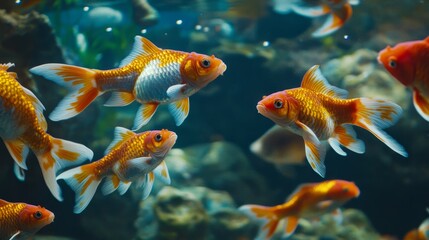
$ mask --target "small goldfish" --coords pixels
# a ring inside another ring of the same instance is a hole
[[[301,137],[293,133],[287,129],[279,126],[275,125],[254,142],[250,145],[250,149],[252,152],[268,162],[275,164],[281,165],[285,164],[298,165],[305,163],[305,154],[304,143]]]
[[[104,92],[113,91],[112,96],[105,105],[110,106],[125,106],[136,100],[141,104],[134,122],[134,130],[138,130],[150,120],[160,104],[168,104],[169,109],[175,119],[177,125],[182,124],[189,112],[189,97],[214,80],[226,70],[226,65],[218,58],[193,52],[189,53],[180,51],[160,49],[147,39],[136,35],[133,50],[129,56],[122,61],[119,68],[110,70],[96,70],[61,64],[46,64],[29,69],[33,74],[40,75],[61,85],[71,88],[73,92],[62,100],[54,111],[49,116],[54,121],[68,119],[80,113],[93,101]]]
[[[168,172],[167,166],[163,160],[175,143],[177,136],[175,133],[167,130],[160,130],[148,131],[137,134],[127,129],[120,127],[115,127],[115,137],[113,141],[106,150],[104,157],[97,161],[78,167],[66,171],[59,175],[56,179],[64,179],[69,186],[75,191],[76,197],[76,203],[74,209],[74,213],[81,213],[87,206],[93,197],[98,186],[105,177],[107,180],[102,187],[102,194],[107,195],[113,192],[117,189],[121,195],[127,191],[133,181],[137,181],[137,187],[143,187],[143,200],[148,196],[152,188],[155,175],[161,179],[165,184],[170,184],[170,180]]]
[[[397,104],[385,100],[365,98],[345,99],[348,91],[331,86],[322,74],[317,65],[307,71],[303,78],[301,87],[277,92],[263,98],[257,105],[258,112],[278,124],[303,137],[305,144],[305,150],[307,158],[311,166],[320,176],[324,177],[326,170],[324,162],[327,148],[326,139],[332,148],[340,155],[346,156],[346,152],[341,149],[340,144],[354,152],[362,154],[365,150],[365,144],[360,140],[356,139],[356,134],[351,125],[362,127],[370,132],[394,151],[406,158],[407,154],[403,147],[381,129],[392,126],[400,117],[402,110]]]
[[[27,239],[34,235],[38,231],[45,226],[53,222],[55,216],[52,212],[40,206],[36,206],[24,203],[11,203],[4,200],[0,199],[0,239],[4,240],[8,239],[12,240],[23,239]]]
[[[348,201],[359,196],[360,190],[354,183],[342,180],[331,180],[318,183],[314,183],[304,184],[300,186],[289,196],[284,204],[270,207],[255,205],[245,205],[240,207],[239,210],[258,222],[260,225],[259,233],[256,239],[270,239],[274,233],[278,225],[280,220],[285,219],[284,237],[288,237],[293,234],[298,224],[299,218],[314,218],[327,213],[334,212],[336,215],[340,213],[339,208]]]
[[[408,232],[404,237],[403,240],[429,240],[429,218],[427,218],[421,223],[418,229],[413,229]],[[427,210],[429,214],[429,209],[427,209]]]
[[[412,41],[400,43],[393,47],[387,46],[386,48],[379,52],[378,61],[383,64],[386,69],[391,74],[405,86],[411,88],[413,92],[413,99],[414,105],[418,113],[427,121],[429,121],[429,67],[426,65],[429,60],[429,36],[425,39],[420,41]]]
[[[84,161],[93,157],[93,152],[83,145],[53,137],[46,133],[47,127],[47,122],[43,115],[44,106],[31,91],[20,85],[16,78],[16,74],[12,72],[7,72],[8,68],[15,66],[9,62],[8,64],[0,64],[0,135],[13,159],[15,160],[15,173],[19,179],[24,179],[23,170],[27,170],[26,159],[30,149],[33,151],[37,158],[43,174],[44,179],[50,191],[58,200],[62,201],[61,191],[55,179],[56,175],[61,169]]]
[[[324,24],[311,35],[314,37],[321,37],[326,36],[336,31],[340,28],[349,20],[352,15],[352,9],[351,5],[355,5],[359,4],[359,0],[274,0],[273,3],[275,11],[281,13],[286,13],[291,11],[291,10],[300,15],[308,17],[317,17],[321,16],[328,15],[328,16]]]

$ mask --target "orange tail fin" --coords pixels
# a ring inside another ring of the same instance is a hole
[[[42,153],[35,152],[37,157],[46,183],[52,194],[60,201],[62,201],[61,191],[57,183],[55,178],[57,173],[63,169],[70,166],[75,165],[81,164],[84,160],[91,160],[93,156],[93,152],[89,149],[83,145],[69,141],[55,138],[49,136],[51,139],[52,146],[50,150],[46,152]]]
[[[239,210],[257,222],[259,226],[259,231],[257,236],[255,239],[261,240],[264,239],[271,239],[278,225],[280,220],[277,215],[273,212],[271,207],[268,207],[256,205],[244,205],[239,208]]]
[[[57,179],[64,179],[67,184],[75,191],[75,200],[74,213],[78,214],[82,212],[88,205],[95,194],[96,190],[102,179],[96,176],[94,170],[95,164],[91,163],[85,165],[68,170],[59,175],[58,175]]]
[[[404,148],[390,136],[385,132],[382,129],[389,127],[396,123],[402,113],[402,110],[400,106],[392,102],[384,100],[378,99],[361,98],[356,100],[356,106],[355,119],[353,124],[363,128],[369,131],[381,141],[394,151],[403,156],[407,157],[408,155]]]
[[[340,8],[336,9],[332,9],[331,13],[324,24],[311,35],[314,37],[323,37],[328,35],[334,32],[343,26],[348,19],[352,16],[352,8],[349,4],[345,4]]]
[[[62,64],[44,64],[30,69],[31,73],[42,76],[49,80],[56,82],[56,83],[72,90],[72,92],[63,99],[49,116],[51,120],[58,121],[68,119],[75,116],[81,112],[102,93],[97,89],[97,85],[95,79],[96,71],[98,71],[85,68]]]

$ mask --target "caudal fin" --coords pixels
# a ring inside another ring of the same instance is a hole
[[[403,156],[407,158],[408,154],[403,147],[390,136],[385,132],[382,129],[389,127],[396,123],[402,113],[402,110],[400,106],[392,102],[384,100],[378,99],[361,98],[356,100],[356,105],[355,120],[353,124],[363,128],[369,131],[381,141],[394,151]]]
[[[50,136],[51,140],[51,148],[49,151],[42,153],[36,153],[43,175],[45,181],[49,189],[56,199],[57,198],[61,202],[63,200],[59,186],[56,181],[56,174],[65,168],[70,166],[77,165],[81,163],[86,160],[91,160],[93,156],[93,152],[82,144],[75,143],[70,141],[54,138]]]
[[[80,67],[62,64],[55,64],[46,64],[35,67],[29,70],[31,73],[42,76],[49,80],[56,82],[58,84],[71,89],[71,91],[58,105],[50,115],[49,118],[54,121],[58,121],[68,119],[75,116],[81,112],[102,93],[97,89],[97,85],[95,80],[96,70],[89,69]]]
[[[67,184],[74,190],[75,194],[75,200],[74,213],[78,214],[82,212],[88,205],[95,194],[96,190],[102,179],[98,178],[95,174],[94,167],[94,163],[90,163],[79,167],[74,168],[64,172],[57,177],[57,179],[64,179]]]
[[[323,37],[328,35],[334,32],[343,26],[348,19],[352,16],[352,9],[351,5],[347,3],[337,9],[332,9],[332,11],[328,17],[327,18],[324,24],[311,35],[314,37]]]
[[[259,225],[259,231],[257,237],[254,239],[260,240],[267,239],[271,239],[278,225],[280,220],[274,212],[273,212],[271,207],[268,207],[256,205],[244,205],[239,208],[239,210],[248,216],[253,220]]]

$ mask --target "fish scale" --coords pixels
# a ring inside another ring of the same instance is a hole
[[[7,234],[3,235],[0,234],[0,239],[4,239],[14,234],[19,225],[18,218],[19,215],[21,211],[25,208],[26,204],[22,203],[18,203],[20,204],[8,204],[4,206],[0,207],[0,233],[5,233]]]

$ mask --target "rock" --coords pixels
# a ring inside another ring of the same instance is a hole
[[[201,185],[212,189],[226,191],[231,194],[236,203],[243,203],[251,200],[260,201],[267,189],[265,180],[256,171],[251,168],[246,156],[241,149],[231,143],[221,141],[207,144],[201,144],[181,149],[172,149],[166,159],[172,181],[172,186],[190,186]]]
[[[232,240],[249,240],[253,239],[258,230],[258,226],[254,223],[245,215],[239,211],[235,209],[224,209],[217,211],[210,215],[210,231],[213,239]]]
[[[165,187],[158,193],[154,207],[155,215],[159,223],[158,239],[162,240],[183,239],[191,239],[200,240],[205,239],[208,228],[208,216],[203,205],[193,194],[170,187]]]

